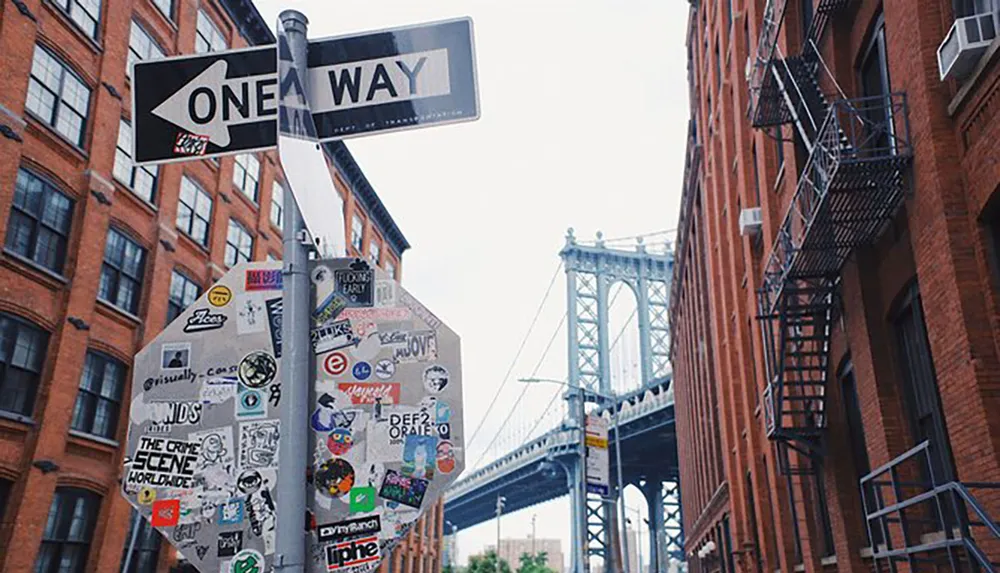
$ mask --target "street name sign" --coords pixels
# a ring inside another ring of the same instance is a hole
[[[259,151],[274,148],[277,143],[278,90],[277,65],[274,46],[267,46],[135,62],[132,69],[133,157],[137,164],[156,163],[202,159],[236,153]]]
[[[599,494],[604,497],[608,497],[610,493],[610,470],[608,445],[609,433],[609,427],[608,420],[604,417],[588,413],[586,417],[586,432],[585,436],[586,448],[586,479],[588,492]]]
[[[308,41],[308,74],[303,79],[293,66],[282,66],[280,77],[278,71],[279,48],[269,46],[135,62],[132,73],[133,157],[135,164],[165,163],[270,149],[277,145],[278,98],[304,91],[302,105],[285,110],[311,110],[312,122],[299,122],[312,140],[326,142],[364,135],[476,120],[480,117],[472,23],[470,17],[452,20]],[[282,116],[283,131],[295,131],[290,126],[294,117]]]

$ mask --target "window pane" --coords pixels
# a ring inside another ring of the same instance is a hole
[[[176,222],[177,227],[203,246],[208,246],[208,232],[212,207],[212,200],[210,196],[187,177],[182,178],[180,197]]]
[[[102,300],[133,314],[137,313],[144,265],[145,250],[112,227],[108,232],[107,245],[98,296]]]
[[[173,5],[172,0],[153,0],[153,4],[157,6],[164,15],[172,19]]]
[[[13,251],[54,272],[61,272],[64,261],[64,253],[72,215],[73,202],[60,192],[22,168],[19,172],[16,182],[14,198],[6,240],[6,246]]]
[[[74,488],[57,488],[50,509],[41,547],[35,565],[35,571],[41,573],[81,573],[86,562],[94,524],[99,507],[99,498],[91,492]]]
[[[76,145],[81,145],[90,101],[90,89],[62,63],[44,49],[36,44],[34,53],[26,107],[48,125],[54,128]]]
[[[274,182],[272,189],[272,200],[270,218],[271,222],[278,228],[281,229],[283,225],[284,195],[285,191],[281,184]]]
[[[225,40],[222,33],[208,15],[204,11],[199,10],[196,29],[196,52],[200,53],[225,50],[227,48]]]

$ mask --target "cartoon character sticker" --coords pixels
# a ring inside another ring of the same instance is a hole
[[[453,444],[448,441],[440,441],[437,446],[436,455],[437,469],[444,474],[449,474],[455,469],[456,463]]]
[[[339,456],[344,456],[351,448],[353,441],[352,432],[346,428],[336,428],[327,436],[327,447],[332,455]]]
[[[405,436],[403,455],[402,472],[406,475],[423,479],[433,479],[438,438],[433,436],[419,435],[414,435]]]
[[[326,495],[335,498],[339,498],[348,494],[355,482],[355,475],[354,468],[344,459],[337,458],[323,462],[316,470],[314,476],[314,482],[317,490]]]

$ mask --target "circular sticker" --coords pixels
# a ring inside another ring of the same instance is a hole
[[[317,469],[314,476],[314,482],[317,489],[324,494],[331,497],[338,498],[348,494],[354,484],[355,476],[353,467],[345,460],[339,458],[325,461]]]
[[[362,381],[367,380],[371,376],[372,370],[371,365],[367,362],[362,361],[355,364],[352,370],[353,375],[357,380]]]
[[[273,381],[277,372],[277,363],[273,356],[263,351],[256,351],[249,354],[242,359],[239,365],[238,372],[238,377],[241,383],[250,388],[257,389],[265,387]]]
[[[229,569],[230,573],[263,573],[265,566],[264,558],[260,552],[252,549],[243,549],[237,553],[230,563]]]
[[[423,383],[426,390],[431,393],[439,393],[448,385],[449,379],[449,373],[445,367],[435,364],[425,369],[423,376]]]
[[[348,364],[348,359],[342,352],[333,352],[325,357],[323,363],[324,370],[331,376],[338,376],[344,373]]]
[[[380,379],[387,380],[393,377],[396,371],[396,365],[392,360],[386,359],[382,359],[376,363],[374,371],[375,375]]]
[[[216,285],[209,290],[207,296],[208,301],[215,307],[224,307],[232,300],[233,294],[229,287],[222,285]]]
[[[240,492],[247,495],[250,495],[257,492],[260,488],[263,482],[261,474],[256,470],[244,470],[239,476],[237,480],[237,486]]]
[[[345,455],[350,449],[353,444],[353,439],[351,431],[346,428],[335,428],[329,435],[327,439],[327,446],[329,450],[333,455],[340,456]]]
[[[436,458],[436,464],[439,471],[445,474],[451,473],[455,468],[456,464],[454,450],[452,443],[447,441],[442,441],[437,445]]]
[[[156,491],[154,488],[147,486],[143,486],[139,491],[137,498],[137,502],[141,505],[148,505],[153,503],[156,499]]]
[[[329,268],[325,266],[318,266],[313,269],[311,276],[312,281],[316,284],[320,284],[327,281],[331,277],[331,272]]]

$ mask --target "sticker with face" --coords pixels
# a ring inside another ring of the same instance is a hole
[[[255,351],[245,356],[239,364],[238,373],[239,380],[246,386],[253,389],[257,389],[265,387],[273,381],[277,373],[277,363],[275,359],[271,354],[261,351]]]
[[[432,394],[436,394],[442,391],[449,384],[449,374],[447,369],[440,365],[435,364],[425,369],[423,375],[423,383],[426,390]]]

